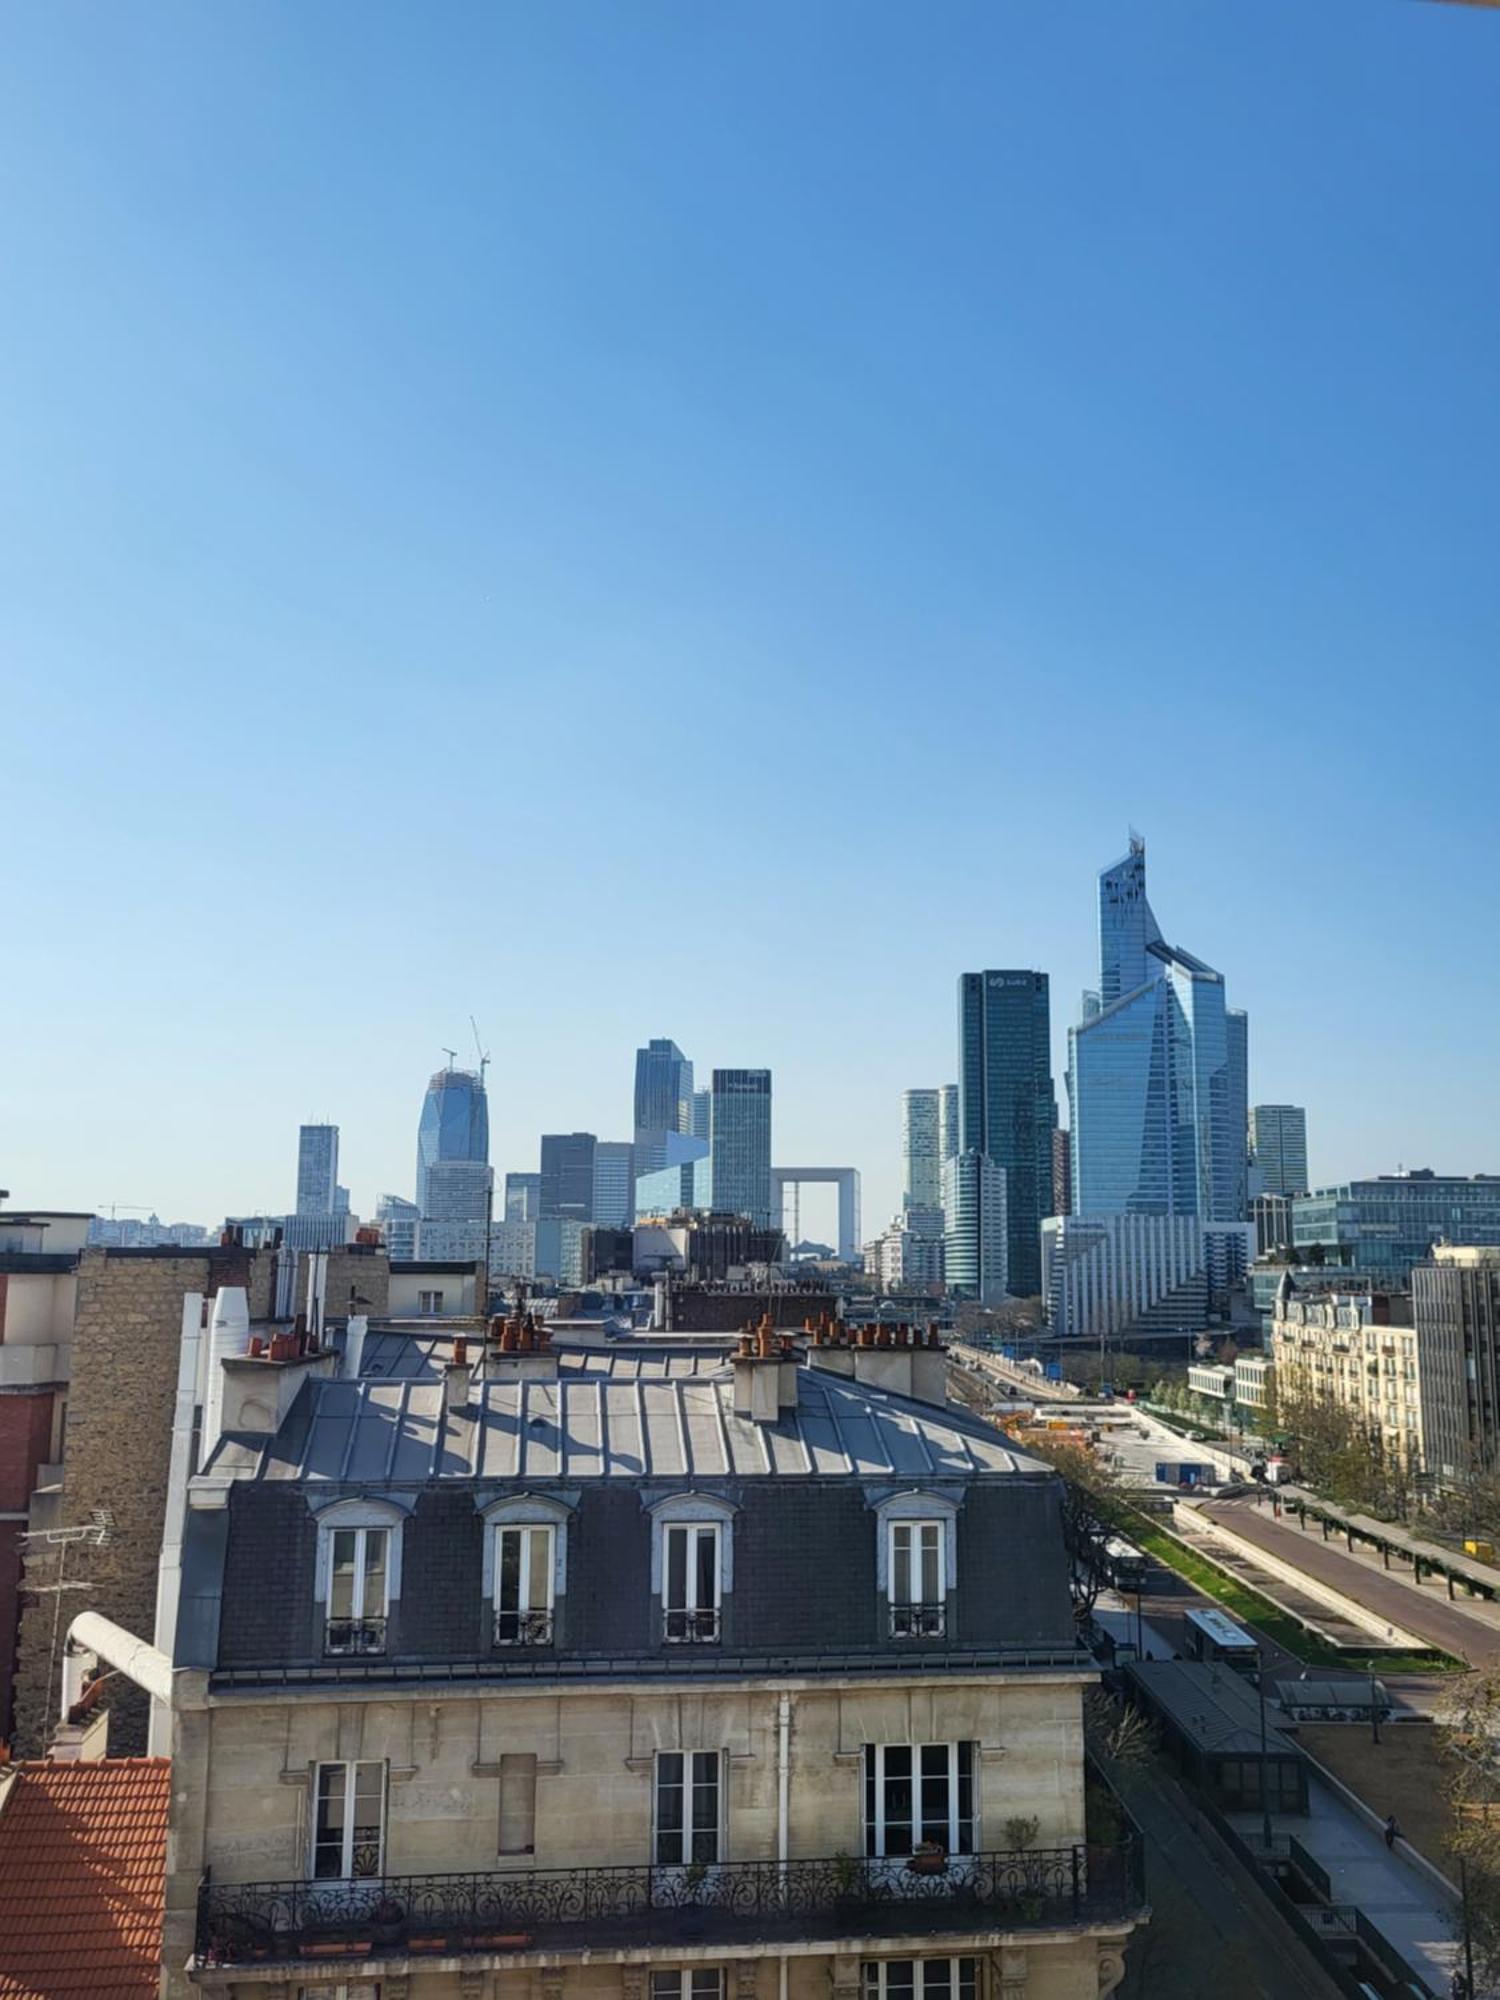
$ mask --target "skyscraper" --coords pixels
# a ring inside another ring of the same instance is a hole
[[[709,1157],[699,1163],[698,1204],[721,1212],[745,1214],[760,1228],[779,1227],[782,1219],[773,1210],[771,1175],[771,1072],[766,1069],[715,1069],[711,1074],[709,1101]]]
[[[388,1254],[392,1261],[411,1261],[416,1255],[416,1231],[420,1216],[416,1204],[392,1193],[384,1193],[378,1199],[375,1219],[381,1229]]]
[[[539,1220],[549,1220],[561,1217],[583,1223],[592,1222],[595,1158],[598,1141],[592,1132],[577,1132],[569,1134],[546,1134],[541,1137],[539,1203]]]
[[[943,1164],[943,1208],[945,1216],[944,1273],[947,1284],[960,1297],[988,1306],[1001,1304],[1010,1288],[1007,1258],[1007,1193],[1005,1173],[985,1154],[969,1148]]]
[[[1308,1176],[1305,1108],[1293,1105],[1256,1105],[1249,1112],[1249,1141],[1264,1193],[1290,1197],[1308,1192]]]
[[[304,1124],[299,1129],[298,1169],[295,1210],[298,1215],[330,1215],[336,1212],[338,1204],[338,1169],[339,1127],[329,1124]]]
[[[1036,1296],[1041,1288],[1040,1224],[1052,1206],[1052,1135],[1058,1119],[1051,1068],[1049,983],[1047,974],[1026,970],[989,970],[961,975],[959,982],[959,1154],[981,1153],[1003,1171],[1008,1236],[1007,1281],[1018,1296]]]
[[[627,1228],[633,1224],[635,1213],[634,1145],[628,1141],[619,1142],[601,1141],[595,1146],[591,1221],[608,1228]]]
[[[1100,1010],[1070,1031],[1069,1085],[1073,1158],[1073,1211],[1077,1216],[1197,1214],[1204,1222],[1242,1222],[1248,1194],[1244,1140],[1236,1130],[1237,1108],[1244,1101],[1248,1023],[1243,1013],[1230,1020],[1222,975],[1186,952],[1164,943],[1146,895],[1144,842],[1133,836],[1127,856],[1100,874]]]
[[[504,1221],[517,1223],[532,1222],[538,1219],[540,1211],[540,1174],[535,1172],[507,1172],[504,1183]]]
[[[634,1126],[638,1173],[654,1172],[665,1164],[661,1135],[692,1132],[693,1065],[670,1038],[654,1038],[636,1052],[634,1092]]]
[[[939,1107],[939,1158],[943,1163],[956,1156],[959,1149],[959,1130],[958,1087],[952,1083],[941,1087]]]
[[[487,1098],[482,1074],[448,1068],[434,1074],[429,1082],[420,1119],[415,1193],[417,1206],[422,1216],[436,1215],[429,1186],[430,1171],[437,1166],[456,1163],[488,1170],[489,1144]],[[467,1186],[480,1192],[480,1206],[468,1216],[449,1214],[437,1219],[449,1220],[484,1219],[488,1182],[484,1176],[467,1176]],[[465,1177],[451,1176],[442,1198],[445,1208],[460,1197],[457,1189]]]
[[[909,1089],[903,1093],[902,1149],[903,1161],[903,1208],[941,1206],[940,1106],[942,1093],[936,1089]]]

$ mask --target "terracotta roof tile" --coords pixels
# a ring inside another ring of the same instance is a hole
[[[155,2000],[161,1960],[166,1838],[170,1788],[169,1760],[150,1758],[20,1763],[0,1809],[0,1995],[5,2000],[64,2000],[64,1996],[89,1996],[89,2000]]]

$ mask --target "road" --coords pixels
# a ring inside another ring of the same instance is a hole
[[[1250,1543],[1295,1565],[1309,1576],[1332,1586],[1392,1623],[1420,1636],[1429,1644],[1478,1665],[1500,1661],[1500,1630],[1468,1615],[1459,1603],[1451,1603],[1436,1590],[1420,1590],[1372,1565],[1350,1556],[1337,1541],[1324,1541],[1318,1529],[1302,1530],[1270,1515],[1252,1499],[1204,1501],[1198,1505],[1205,1516],[1222,1518],[1226,1527]]]

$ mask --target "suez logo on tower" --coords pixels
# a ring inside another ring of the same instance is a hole
[[[1001,988],[1030,986],[1033,982],[1033,975],[1025,974],[1003,974],[991,973],[986,976],[988,986],[992,988],[1001,987]]]

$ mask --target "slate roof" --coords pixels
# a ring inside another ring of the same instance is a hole
[[[93,2000],[155,2000],[161,1963],[167,1822],[170,1790],[170,1761],[154,1758],[19,1764],[0,1801],[0,1995],[6,2000],[63,2000],[75,1994]]]
[[[778,1476],[933,1479],[1024,1473],[1053,1477],[1049,1469],[1020,1452],[1005,1435],[959,1408],[910,1401],[816,1368],[798,1369],[799,1405],[773,1426],[734,1416],[732,1371],[721,1354],[640,1346],[631,1349],[562,1352],[556,1381],[478,1380],[467,1407],[444,1412],[442,1382],[436,1371],[401,1378],[309,1379],[275,1436],[226,1436],[204,1469],[208,1475],[254,1480],[388,1485],[443,1480],[552,1480]]]

